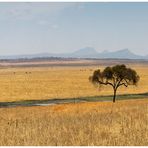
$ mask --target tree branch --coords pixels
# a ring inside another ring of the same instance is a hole
[[[117,89],[120,85],[120,83],[122,80],[121,78],[116,84],[115,88]]]
[[[118,87],[124,85],[125,87],[129,87],[128,86],[126,83],[122,83],[118,85]]]
[[[114,87],[112,83],[108,82],[103,82],[98,80],[98,83],[105,85],[112,85],[110,86]]]

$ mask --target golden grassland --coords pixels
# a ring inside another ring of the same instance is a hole
[[[98,68],[98,67],[90,66],[91,67],[52,67],[44,68],[46,67],[34,68],[10,68],[0,69],[0,85],[1,83],[0,92],[0,102],[5,101],[28,100],[37,100],[41,99],[60,98],[70,98],[86,96],[109,95],[113,94],[112,93],[112,88],[110,87],[102,88],[101,91],[93,86],[89,81],[88,79],[90,75],[92,75],[93,71]],[[140,93],[147,92],[148,90],[148,67],[146,66],[141,66],[135,65],[132,68],[136,69],[141,78],[138,87],[135,87],[131,86],[127,88],[122,87],[118,93],[122,94],[133,93]],[[99,67],[100,68],[102,69],[104,67]]]
[[[148,100],[146,99],[141,100],[119,101],[115,103],[109,102],[85,103],[73,104],[68,104],[51,106],[41,107],[27,107],[5,108],[0,108],[1,115],[0,116],[0,145],[12,146],[13,145],[50,145],[48,146],[57,145],[80,145],[78,146],[87,145],[91,146],[104,145],[148,145]]]
[[[140,100],[117,101],[116,103],[108,102],[83,103],[71,104],[67,104],[42,107],[27,107],[5,108],[0,108],[0,145],[6,146],[19,145],[68,145],[90,145],[88,146],[98,145],[148,145],[148,99],[142,99]],[[92,76],[92,72],[99,67],[91,66],[89,67],[43,67],[37,68],[33,67],[27,68],[0,68],[0,101],[35,100],[58,98],[69,98],[102,95],[111,95],[113,90],[109,87],[103,88],[100,91],[91,84],[88,79],[91,74]],[[117,94],[140,93],[148,92],[148,67],[143,65],[134,65],[134,68],[140,76],[140,81],[137,87],[130,86],[129,88],[121,87]]]

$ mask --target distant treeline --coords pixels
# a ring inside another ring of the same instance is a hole
[[[31,62],[36,61],[34,62],[39,61],[59,61],[57,60],[62,61],[74,61],[79,59],[77,58],[70,58],[56,57],[37,57],[33,58],[25,58],[11,59],[0,59],[0,62],[15,62],[13,63],[20,62]]]
[[[26,58],[10,59],[0,59],[0,62],[13,62],[11,63],[15,62],[13,63],[20,62],[31,62],[36,61],[34,62],[39,61],[73,61],[84,60],[88,60],[93,61],[91,60],[96,61],[116,61],[120,62],[118,61],[122,62],[133,63],[137,62],[135,63],[142,63],[140,62],[144,63],[148,63],[148,60],[142,59],[119,59],[115,58],[117,59],[113,58],[112,59],[110,58],[102,58],[104,59],[96,58],[72,58],[56,57],[37,57],[33,58]]]

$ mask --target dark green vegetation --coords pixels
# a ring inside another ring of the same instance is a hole
[[[71,103],[88,102],[96,102],[100,101],[104,102],[108,101],[112,101],[112,96],[110,95],[108,96],[98,96],[86,97],[76,98],[62,99],[58,99],[42,100],[25,100],[21,101],[7,102],[1,102],[0,104],[0,108],[3,107],[8,107],[25,106],[42,106],[58,104]],[[148,98],[148,91],[147,93],[135,94],[118,95],[117,98],[118,100],[122,100],[137,99],[141,99]]]
[[[140,78],[135,70],[131,69],[132,68],[128,68],[123,64],[121,65],[117,65],[110,67],[106,67],[101,73],[100,69],[94,71],[93,76],[92,75],[89,79],[93,84],[101,87],[103,85],[110,85],[113,89],[114,94],[113,97],[113,102],[115,102],[117,89],[121,86],[129,87],[127,86],[132,85],[137,85],[138,82]]]

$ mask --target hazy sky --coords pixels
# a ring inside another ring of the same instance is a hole
[[[148,54],[148,3],[108,3],[106,2],[102,3],[98,2],[94,3],[53,3],[49,2],[43,3],[4,3],[0,2],[0,55],[28,54],[34,53],[47,52],[53,53],[72,52],[78,49],[88,46],[93,47],[99,52],[104,50],[108,50],[113,51],[121,49],[128,48],[135,53],[142,54],[140,55]]]

